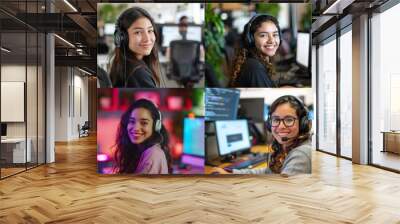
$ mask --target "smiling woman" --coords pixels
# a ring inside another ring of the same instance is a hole
[[[233,64],[234,64],[233,72],[231,76],[230,85],[232,87],[277,87],[272,79],[274,71],[270,58],[274,56],[281,42],[281,33],[279,24],[275,17],[265,14],[257,14],[245,25],[243,35],[241,36],[244,47],[238,50]]]
[[[171,172],[171,158],[168,147],[168,135],[161,121],[161,113],[151,101],[144,99],[140,99],[131,104],[131,105],[122,116],[117,133],[116,144],[116,148],[114,157],[116,161],[114,169],[116,173],[154,174],[167,174]]]
[[[157,47],[156,42],[159,38],[155,24],[153,19],[148,12],[141,8],[137,7],[132,7],[123,12],[117,21],[114,36],[115,50],[110,73],[110,77],[114,87],[152,88],[159,87],[160,85],[160,72]]]
[[[268,157],[268,166],[264,168],[246,169],[233,169],[232,174],[270,174],[277,173],[285,176],[289,176],[299,174],[311,174],[311,136],[310,132],[311,128],[311,122],[308,116],[308,110],[300,99],[290,95],[286,95],[280,97],[273,102],[269,111],[267,123],[267,130],[272,133],[273,139],[271,146],[273,152]],[[219,167],[216,167],[211,171],[225,174],[230,173]]]

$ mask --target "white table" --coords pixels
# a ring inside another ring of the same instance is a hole
[[[25,138],[7,138],[5,139],[1,139],[2,148],[2,152],[6,152],[4,151],[11,149],[8,147],[12,147],[12,163],[20,163],[31,162],[31,146],[32,142],[30,138],[26,138],[28,139],[25,143]],[[27,141],[27,146],[26,150],[25,152],[25,147]],[[6,148],[4,150],[3,146],[4,147]]]

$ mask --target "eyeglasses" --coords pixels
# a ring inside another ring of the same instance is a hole
[[[282,120],[285,127],[291,127],[296,123],[294,122],[298,119],[296,118],[291,116],[287,116],[281,119],[282,118],[277,117],[273,116],[275,117],[271,117],[271,126],[274,127],[278,127],[280,124]]]

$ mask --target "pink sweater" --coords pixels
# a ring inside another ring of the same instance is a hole
[[[168,167],[166,157],[159,144],[156,144],[151,147],[145,150],[142,154],[139,163],[135,172],[137,174],[168,174]]]

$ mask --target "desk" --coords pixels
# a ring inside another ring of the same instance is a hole
[[[1,139],[1,143],[2,149],[1,153],[2,159],[6,159],[6,163],[20,163],[31,162],[31,146],[32,142],[30,138],[27,138],[27,140],[25,143],[25,138],[7,138],[5,139]],[[26,142],[28,143],[25,152],[25,148]],[[25,160],[27,157],[27,161]]]
[[[390,152],[398,154],[400,154],[400,131],[384,131],[380,133],[383,133],[383,148],[382,152]]]
[[[251,153],[272,153],[272,149],[270,146],[264,145],[259,145],[251,147]],[[220,159],[218,158],[213,160],[212,159],[211,163],[216,165],[221,168],[223,168],[232,164],[231,162],[221,163]],[[204,174],[208,174],[212,173],[211,169],[212,171],[213,166],[206,165],[204,169]],[[254,167],[253,168],[253,169],[258,168],[262,168],[267,167],[267,162],[264,162]],[[239,157],[238,156],[237,160],[244,160],[248,159],[249,155],[243,155]]]

